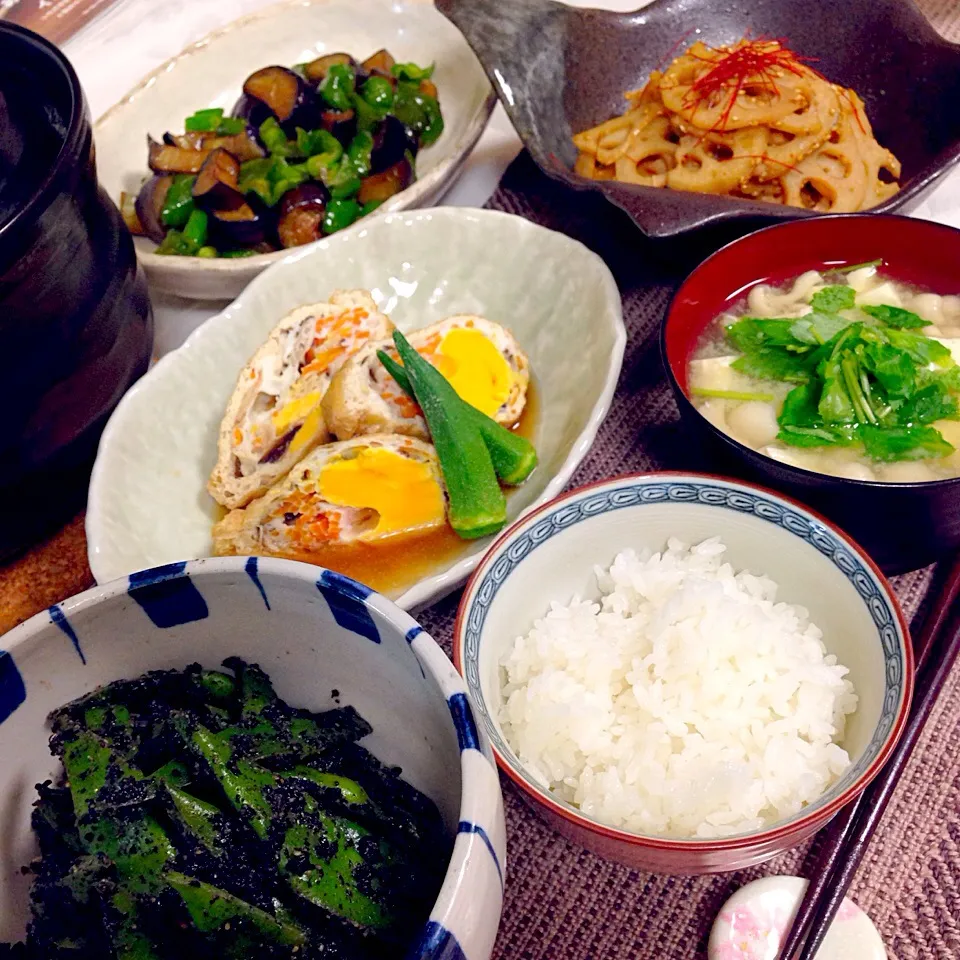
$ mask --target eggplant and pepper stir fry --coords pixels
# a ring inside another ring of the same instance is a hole
[[[32,915],[26,944],[0,948],[0,955],[45,960],[169,960],[193,957],[375,960],[400,957],[427,918],[440,888],[451,848],[435,805],[357,743],[372,730],[351,706],[316,714],[283,703],[260,668],[231,658],[225,672],[202,670],[198,665],[113,683],[55,712],[51,745],[66,770],[63,786],[42,783],[32,819],[42,853],[33,870]]]
[[[153,176],[145,182],[131,209],[128,197],[121,198],[125,218],[132,231],[157,241],[159,253],[207,258],[247,256],[305,244],[343,229],[414,183],[417,151],[434,143],[443,131],[443,119],[431,68],[396,61],[383,49],[360,64],[346,53],[331,54],[294,68],[268,66],[247,77],[242,96],[230,117],[218,108],[200,110],[186,120],[183,135],[165,134],[162,143],[148,137],[148,163]]]

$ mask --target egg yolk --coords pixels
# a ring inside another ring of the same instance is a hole
[[[318,482],[319,495],[329,503],[345,507],[374,509],[379,517],[376,527],[363,539],[370,539],[437,526],[445,523],[445,498],[437,479],[427,463],[415,460],[387,448],[363,448],[355,457],[341,459],[327,465],[321,471]]]
[[[320,391],[314,391],[288,402],[278,410],[274,411],[271,417],[275,431],[279,434],[284,432],[289,426],[298,421],[304,420],[320,402],[322,395]]]
[[[436,351],[430,359],[451,384],[463,400],[492,417],[509,398],[514,382],[514,372],[493,341],[476,329],[454,328],[445,334]]]

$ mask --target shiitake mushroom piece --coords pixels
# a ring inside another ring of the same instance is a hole
[[[223,210],[236,210],[245,203],[245,198],[238,188],[240,169],[240,161],[222,147],[211,151],[197,177],[192,189],[192,196],[197,205],[208,211]]]
[[[384,47],[362,62],[361,67],[367,74],[388,77],[392,77],[392,68],[396,62],[394,57]]]
[[[302,184],[285,194],[280,206],[277,228],[278,237],[282,246],[288,248],[306,244],[321,238],[323,221],[329,195],[321,184],[313,182]]]
[[[272,231],[272,212],[252,196],[244,198],[244,202],[234,209],[224,210],[214,210],[209,213],[208,228],[208,242],[220,250],[224,250],[255,247],[264,242]]]
[[[315,84],[321,83],[332,65],[347,65],[356,73],[359,68],[357,61],[349,54],[342,52],[338,52],[319,57],[304,65],[303,70],[308,80]]]
[[[418,139],[415,133],[407,127],[395,116],[389,115],[377,125],[373,135],[374,144],[371,154],[371,169],[373,173],[379,173],[403,160],[408,152],[415,157],[418,150]]]
[[[153,173],[185,173],[194,174],[198,173],[208,156],[208,151],[204,150],[188,149],[178,146],[159,143],[148,136],[148,166]]]
[[[415,178],[413,166],[407,158],[403,158],[401,161],[380,172],[364,178],[357,198],[360,204],[365,205],[372,202],[382,203],[408,187],[413,183]]]
[[[166,231],[161,219],[161,215],[166,199],[167,194],[174,179],[172,175],[154,175],[144,183],[139,192],[135,201],[135,209],[137,217],[145,235],[158,244],[163,241]]]
[[[244,95],[262,104],[282,125],[292,120],[297,112],[304,104],[308,92],[303,80],[292,70],[281,66],[268,66],[255,72],[248,77],[243,86]]]
[[[349,146],[357,131],[357,121],[355,111],[351,109],[346,111],[324,110],[321,116],[321,127],[331,133],[345,147]]]

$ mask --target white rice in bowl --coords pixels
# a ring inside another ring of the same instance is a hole
[[[526,636],[519,637],[501,660],[500,720],[504,735],[530,776],[593,819],[639,834],[681,838],[714,838],[755,831],[794,814],[823,795],[851,764],[841,745],[846,717],[856,709],[857,698],[845,668],[826,649],[805,608],[776,601],[777,584],[768,578],[734,570],[724,559],[726,547],[716,537],[691,548],[672,538],[663,553],[623,551],[608,571],[596,568],[601,597],[598,603],[574,598],[567,606],[555,603]]]

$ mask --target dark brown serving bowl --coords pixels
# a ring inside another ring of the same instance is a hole
[[[81,507],[101,430],[123,393],[148,368],[153,338],[153,322],[145,281],[137,266],[132,240],[115,205],[98,186],[90,119],[79,80],[65,57],[51,44],[27,30],[0,22],[0,357],[4,366],[3,428],[0,443],[0,560],[10,557]]]
[[[705,327],[758,283],[782,283],[808,270],[883,259],[886,276],[941,294],[960,293],[960,230],[926,221],[899,216],[843,215],[790,222],[772,226],[730,243],[701,264],[675,293],[660,334],[664,365],[682,417],[709,456],[730,471],[786,493],[816,508],[843,528],[866,549],[888,575],[920,568],[960,548],[960,478],[920,483],[882,483],[839,478],[788,466],[753,450],[724,433],[699,413],[687,395],[687,367]]]
[[[941,38],[911,0],[853,0],[813,3],[802,0],[658,0],[634,14],[574,8],[548,0],[435,0],[437,8],[459,27],[478,56],[524,144],[543,171],[578,188],[596,189],[628,213],[646,235],[669,238],[709,226],[729,236],[780,220],[819,216],[811,211],[765,203],[582,178],[571,172],[577,154],[571,136],[624,112],[623,92],[641,87],[652,70],[662,67],[698,38],[711,45],[729,44],[746,35],[784,37],[798,53],[816,58],[816,68],[833,81],[855,89],[864,100],[877,139],[903,162],[902,191],[874,210],[881,213],[911,209],[960,158],[960,47]]]

